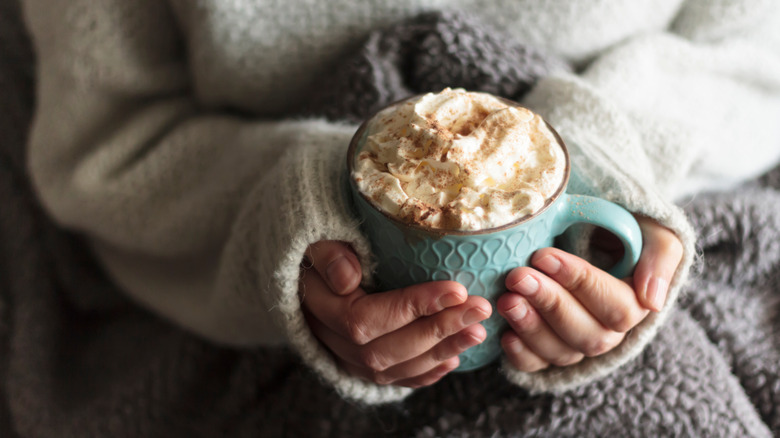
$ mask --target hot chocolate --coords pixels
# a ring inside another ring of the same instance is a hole
[[[448,88],[437,94],[432,93],[394,105],[380,112],[369,122],[366,139],[356,157],[353,177],[360,191],[379,209],[405,222],[443,230],[482,230],[504,225],[539,211],[565,182],[566,156],[556,137],[541,118],[529,110],[506,102],[488,94]]]

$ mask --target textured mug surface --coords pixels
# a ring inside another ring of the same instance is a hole
[[[493,310],[491,317],[482,323],[488,334],[484,342],[460,354],[460,364],[456,371],[468,371],[487,365],[501,355],[500,336],[508,324],[496,311],[496,299],[506,291],[504,280],[509,271],[515,267],[527,265],[532,254],[539,249],[552,246],[554,239],[572,225],[578,223],[590,223],[607,229],[619,238],[625,249],[623,257],[610,272],[618,278],[629,276],[638,259],[642,248],[641,232],[634,217],[622,207],[602,199],[565,193],[570,169],[568,152],[558,134],[551,128],[566,155],[566,176],[560,188],[537,213],[500,227],[475,231],[444,231],[405,223],[379,210],[370,203],[358,189],[351,175],[354,158],[365,140],[368,121],[356,133],[350,145],[347,160],[349,188],[356,212],[362,221],[362,228],[370,241],[378,264],[375,276],[378,291],[390,290],[432,280],[454,280],[465,286],[469,294],[483,296],[492,304]]]

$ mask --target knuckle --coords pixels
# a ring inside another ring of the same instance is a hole
[[[401,290],[397,300],[393,304],[394,307],[393,312],[400,317],[416,319],[416,318],[427,315],[426,300],[429,296],[416,293],[416,288],[408,287],[401,288]]]
[[[371,339],[368,333],[368,323],[364,315],[353,307],[351,307],[344,319],[346,327],[346,333],[350,341],[358,345],[364,345],[370,341]]]
[[[621,342],[624,337],[624,333],[611,333],[595,339],[588,343],[582,350],[586,357],[595,357],[607,353],[616,347]]]
[[[590,269],[577,269],[573,271],[572,277],[569,288],[575,290],[593,290],[598,282],[593,273]]]
[[[433,320],[428,326],[426,334],[428,338],[438,339],[441,340],[445,338],[449,335],[449,330],[448,330],[446,321]]]
[[[564,310],[563,308],[564,306],[560,296],[556,293],[545,293],[541,294],[538,302],[535,307],[537,307],[542,313],[547,314],[555,314],[560,312]]]
[[[634,325],[634,319],[631,314],[627,309],[619,309],[609,313],[606,317],[604,322],[607,327],[608,328],[614,331],[624,333],[631,329]]]
[[[589,340],[582,345],[580,349],[585,356],[590,357],[598,356],[607,352],[611,350],[612,346],[610,342],[606,339],[601,337],[597,337]]]
[[[372,375],[372,380],[378,377],[382,371],[386,370],[388,366],[382,356],[373,348],[362,348],[359,352],[359,360],[360,364],[368,369]]]
[[[405,315],[414,319],[423,316],[427,314],[423,298],[418,294],[411,293],[407,287],[401,295],[402,299],[397,304],[397,308],[400,315]]]

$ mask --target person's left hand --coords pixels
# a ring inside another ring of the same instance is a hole
[[[565,366],[577,363],[585,357],[599,356],[615,348],[623,339],[627,331],[639,324],[651,311],[659,311],[664,305],[669,284],[682,258],[683,250],[681,242],[670,230],[647,218],[638,217],[643,239],[643,249],[632,278],[618,279],[597,268],[580,258],[555,248],[539,249],[531,258],[531,267],[519,267],[509,273],[506,280],[508,291],[497,300],[497,311],[509,322],[510,328],[502,336],[501,343],[510,363],[520,371],[533,372],[552,366]]]

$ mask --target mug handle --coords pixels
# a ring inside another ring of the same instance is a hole
[[[559,235],[572,225],[579,223],[586,223],[601,227],[616,235],[624,246],[624,255],[620,261],[607,272],[618,278],[629,277],[639,259],[642,249],[642,236],[638,223],[631,213],[617,204],[598,198],[584,195],[568,194],[563,194],[563,202],[557,203],[558,209],[553,227],[553,235]]]

